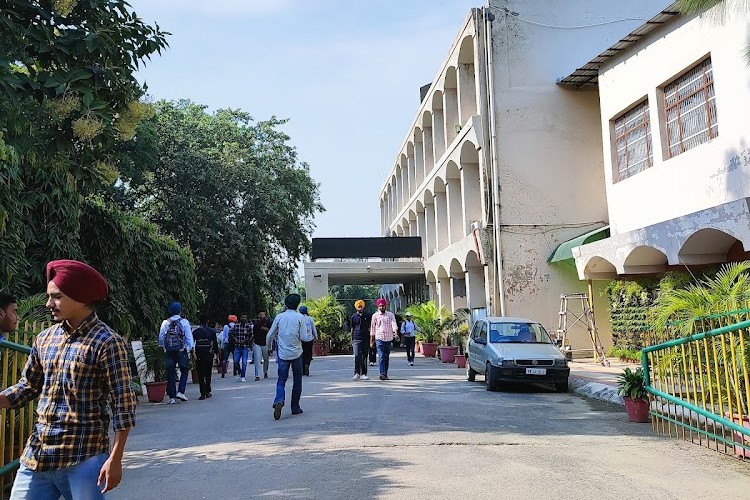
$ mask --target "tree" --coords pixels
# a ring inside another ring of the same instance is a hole
[[[298,161],[295,149],[287,143],[291,139],[277,128],[285,122],[274,118],[256,123],[246,112],[228,109],[209,113],[205,107],[188,101],[169,102],[161,101],[155,104],[156,116],[145,126],[153,127],[152,139],[133,145],[142,158],[155,157],[154,164],[133,167],[132,176],[124,179],[125,188],[120,197],[126,205],[133,206],[135,213],[156,224],[180,243],[190,248],[195,258],[200,288],[206,299],[205,311],[215,317],[223,317],[230,312],[252,312],[280,298],[293,281],[299,259],[309,251],[313,215],[323,209],[319,202],[318,185],[311,179],[307,164]]]
[[[352,284],[348,285],[335,285],[331,286],[330,291],[331,295],[341,304],[345,307],[346,318],[350,318],[356,311],[354,304],[357,300],[361,299],[365,301],[365,311],[371,314],[375,312],[374,301],[379,297],[380,285],[367,285]]]
[[[733,13],[747,13],[750,9],[750,0],[678,0],[678,9],[684,14],[694,14],[703,12],[721,6],[721,8],[715,11],[716,17],[721,19],[725,19]],[[745,58],[750,64],[750,45],[745,47]]]

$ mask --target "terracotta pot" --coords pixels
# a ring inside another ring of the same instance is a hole
[[[629,397],[623,397],[629,421],[632,422],[645,423],[650,421],[650,417],[649,413],[650,405],[649,401],[644,399],[638,399],[634,400]]]
[[[438,344],[436,343],[432,343],[424,342],[420,345],[422,345],[422,353],[424,357],[435,357],[437,350]]]
[[[455,356],[458,350],[458,346],[440,346],[440,358],[443,363],[453,363],[455,360]]]
[[[167,381],[161,382],[149,382],[144,385],[146,385],[148,400],[150,402],[157,403],[161,402],[164,398],[166,391]]]
[[[466,366],[466,359],[465,355],[461,355],[457,354],[455,356],[455,362],[457,367],[460,368],[465,368]]]
[[[316,342],[314,343],[313,344],[313,356],[326,356],[327,354],[327,350],[324,343]]]
[[[194,368],[194,369],[191,370],[191,379],[193,384],[198,384],[199,382],[199,377],[198,370]]]
[[[750,429],[750,417],[747,415],[741,415],[735,414],[730,416],[728,413],[724,415],[727,419],[731,419],[734,423]],[[733,431],[733,439],[735,443],[739,443],[744,445],[750,447],[750,437],[746,437],[739,432]],[[750,449],[746,449],[739,445],[735,444],[734,449],[736,457],[750,458]]]

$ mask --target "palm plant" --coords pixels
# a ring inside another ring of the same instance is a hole
[[[324,342],[328,342],[337,338],[337,334],[341,331],[345,316],[346,310],[345,306],[338,302],[331,294],[319,298],[306,301],[305,305],[308,309],[308,313],[315,321],[317,331],[320,340]]]
[[[678,0],[678,10],[684,14],[695,14],[710,10],[718,6],[722,7],[715,11],[715,15],[719,20],[728,18],[733,13],[739,14],[750,11],[750,0]],[[745,46],[745,59],[750,64],[750,46]]]
[[[46,308],[47,296],[45,293],[40,293],[20,299],[17,305],[18,309],[19,323],[22,324],[26,322],[32,323],[35,322],[43,322],[49,320],[48,312]]]
[[[447,328],[451,319],[451,313],[443,306],[439,308],[434,301],[431,300],[426,302],[412,305],[405,310],[410,313],[415,323],[419,328],[418,337],[422,342],[432,343],[436,342],[440,336]]]

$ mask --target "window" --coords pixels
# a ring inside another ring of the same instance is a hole
[[[618,182],[634,175],[652,166],[653,162],[653,154],[650,127],[648,100],[644,100],[614,120],[614,126],[616,157],[616,174],[613,182]]]
[[[483,340],[486,344],[487,340],[487,332],[488,328],[487,327],[487,323],[483,322],[481,326],[480,332],[479,335],[479,339]]]
[[[668,156],[673,157],[693,148],[718,136],[718,126],[711,58],[709,58],[688,71],[664,88],[664,100],[668,149]]]

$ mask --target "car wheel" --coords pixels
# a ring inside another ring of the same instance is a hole
[[[563,382],[555,383],[555,388],[557,392],[566,393],[569,389],[569,384],[567,379]]]
[[[492,374],[491,365],[488,363],[485,370],[485,387],[487,391],[497,391],[497,386],[492,378]]]
[[[474,382],[477,372],[472,369],[468,360],[467,359],[466,368],[466,372],[467,380],[470,382]]]

